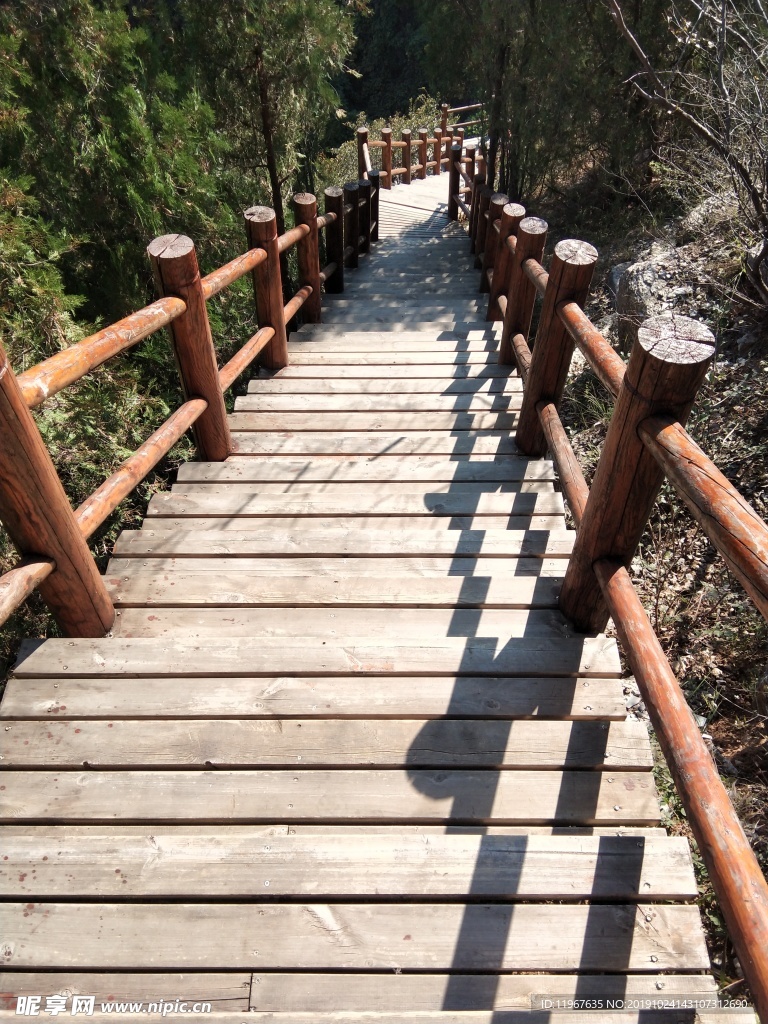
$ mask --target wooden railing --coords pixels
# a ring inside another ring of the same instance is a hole
[[[463,147],[466,127],[472,124],[479,123],[479,119],[453,125],[448,123],[448,114],[482,109],[482,104],[474,104],[465,107],[449,108],[447,104],[442,104],[441,125],[431,129],[419,128],[415,140],[411,129],[402,129],[400,140],[392,140],[392,128],[383,128],[381,140],[370,140],[368,127],[360,127],[357,132],[358,164],[358,175],[361,180],[377,174],[382,188],[390,189],[396,178],[401,178],[403,184],[410,184],[414,178],[425,179],[429,171],[439,175],[445,167],[450,168],[451,148],[455,145]],[[381,168],[377,172],[372,169],[371,149],[381,150]],[[393,167],[393,154],[396,150],[400,164]],[[413,159],[413,147],[417,147],[418,157],[414,164]]]
[[[464,213],[476,264],[482,271],[480,290],[489,293],[487,321],[503,321],[499,363],[516,365],[526,386],[515,438],[519,451],[538,458],[550,450],[578,532],[560,596],[560,610],[583,632],[601,631],[611,615],[706,865],[743,970],[762,1020],[768,1021],[768,887],[682,691],[636,593],[628,571],[663,480],[667,478],[763,616],[768,620],[768,527],[686,432],[685,423],[714,351],[714,337],[704,325],[688,318],[668,314],[645,321],[626,365],[583,311],[598,253],[591,245],[573,239],[557,243],[548,271],[541,264],[548,224],[485,186],[484,167],[472,149],[452,147],[448,208],[454,220]],[[578,348],[616,403],[592,486],[588,487],[558,413],[574,348]],[[534,345],[528,343],[536,296],[542,299]]]
[[[360,258],[378,238],[378,183],[374,172],[369,179],[325,190],[325,214],[318,216],[315,196],[306,193],[293,196],[295,226],[278,237],[274,210],[254,206],[244,214],[249,250],[202,278],[193,242],[182,234],[156,238],[148,248],[160,299],[16,376],[0,345],[0,519],[21,556],[19,564],[0,578],[0,626],[37,588],[66,636],[100,636],[109,630],[115,618],[113,605],[86,542],[119,504],[191,427],[201,459],[225,460],[233,449],[222,395],[258,355],[265,366],[276,370],[288,364],[287,325],[300,309],[305,323],[321,319],[321,291],[343,292],[345,268],[356,267]],[[167,325],[180,374],[185,401],[126,462],[75,510],[71,506],[30,411],[91,371]],[[252,276],[259,329],[223,367],[219,368],[205,304],[247,273]],[[299,286],[294,296],[284,305],[279,254],[297,248]],[[326,266],[322,268],[319,255],[319,231],[325,231]]]

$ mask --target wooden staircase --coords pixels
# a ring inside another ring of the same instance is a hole
[[[290,340],[290,367],[253,380],[230,418],[237,453],[223,463],[186,463],[172,491],[154,496],[142,529],[119,537],[107,581],[120,617],[106,639],[27,641],[3,702],[5,843],[2,872],[4,989],[16,995],[95,995],[94,1019],[115,1019],[99,1005],[114,1000],[171,1001],[168,1020],[183,1018],[179,1002],[208,1004],[220,1020],[332,1020],[479,1022],[551,1019],[549,1000],[627,1000],[622,1020],[639,1020],[640,999],[714,996],[688,844],[663,832],[646,725],[626,716],[618,650],[611,637],[576,635],[555,607],[572,543],[551,462],[519,457],[510,436],[520,404],[521,381],[495,357],[499,330],[486,324],[464,232],[444,217],[444,178],[434,177],[382,194],[376,258],[349,275],[343,298],[326,297],[322,325],[305,326]],[[692,1020],[690,1012],[645,1012],[642,1020]]]

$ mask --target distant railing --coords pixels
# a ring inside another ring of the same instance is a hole
[[[768,1020],[768,887],[683,693],[633,587],[628,571],[664,477],[670,482],[762,614],[768,620],[768,526],[689,436],[684,426],[714,351],[714,337],[705,326],[686,317],[666,315],[649,319],[641,328],[627,366],[583,312],[598,252],[588,243],[570,240],[556,244],[548,272],[541,264],[548,224],[485,185],[485,167],[473,147],[452,146],[449,181],[449,214],[454,221],[464,214],[476,265],[481,271],[480,291],[489,293],[487,321],[503,321],[498,362],[516,365],[526,386],[514,441],[522,453],[540,458],[550,449],[578,533],[559,599],[560,610],[583,632],[600,632],[613,619],[709,873],[761,1020]],[[616,403],[591,488],[587,484],[558,413],[569,368],[576,345]],[[542,299],[535,344],[528,346],[536,296]]]
[[[392,140],[392,128],[382,128],[380,140],[370,140],[368,127],[360,127],[357,132],[358,166],[358,177],[363,180],[376,173],[372,168],[371,149],[381,149],[381,168],[378,172],[381,187],[390,190],[395,179],[400,178],[404,184],[410,184],[414,178],[425,179],[429,171],[439,176],[444,167],[449,167],[451,149],[454,144],[464,146],[465,128],[472,124],[480,123],[479,119],[453,125],[448,122],[448,114],[482,109],[482,103],[463,107],[450,108],[444,103],[441,108],[441,127],[419,128],[415,140],[411,129],[402,129],[400,140]],[[393,154],[397,150],[401,165],[393,167]],[[417,147],[418,158],[414,164],[413,159],[413,147]]]

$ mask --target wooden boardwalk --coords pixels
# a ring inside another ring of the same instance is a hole
[[[338,298],[327,297],[322,324],[293,334],[289,368],[254,380],[231,417],[237,453],[222,464],[185,464],[172,491],[153,497],[143,529],[120,536],[107,575],[120,618],[108,639],[27,641],[3,702],[3,759],[2,958],[9,1011],[18,995],[85,994],[100,1003],[108,999],[208,1002],[223,1019],[318,1021],[324,1012],[349,1020],[410,1021],[417,1010],[441,1020],[500,1021],[491,1011],[528,1010],[532,996],[631,998],[713,993],[687,842],[663,834],[646,727],[627,716],[615,640],[574,634],[555,606],[572,542],[550,461],[518,457],[511,439],[522,392],[519,378],[496,362],[497,331],[486,325],[464,234],[444,217],[445,177],[381,193],[381,241]]]

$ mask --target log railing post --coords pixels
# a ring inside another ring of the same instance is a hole
[[[275,212],[271,208],[256,206],[245,211],[245,219],[249,248],[264,248],[268,258],[252,271],[259,327],[271,326],[276,334],[263,350],[263,362],[268,369],[277,370],[288,365],[287,334],[285,324],[283,296]]]
[[[359,264],[359,240],[360,228],[359,205],[359,183],[355,181],[344,184],[343,194],[345,211],[344,228],[345,259],[343,264],[350,269],[356,269]]]
[[[446,102],[441,105],[441,130],[443,135],[447,134],[449,105]]]
[[[0,518],[11,540],[21,555],[49,559],[55,563],[55,570],[37,585],[40,593],[65,635],[73,637],[101,637],[112,627],[115,615],[113,604],[80,529],[55,468],[3,348],[0,344]]]
[[[488,224],[488,218],[487,216],[493,191],[488,184],[484,184],[481,188],[479,193],[474,248],[475,257],[474,264],[477,269],[482,268],[485,247]]]
[[[459,128],[456,135],[456,139],[461,150],[463,151],[465,139],[465,132],[464,128]]]
[[[483,253],[480,292],[489,292],[491,287],[487,271],[494,269],[499,242],[499,236],[494,227],[495,222],[501,219],[503,208],[509,201],[506,195],[499,193],[494,193],[490,200],[484,249]]]
[[[186,235],[163,235],[152,241],[147,249],[160,297],[172,296],[182,299],[186,305],[186,311],[170,323],[169,330],[181,379],[185,399],[203,398],[209,405],[193,427],[199,458],[210,461],[224,461],[232,451],[232,442],[219,378],[216,354],[211,333],[194,244]]]
[[[384,186],[387,190],[392,188],[392,129],[387,127],[382,129],[382,140],[384,144],[382,151],[382,171],[385,175]]]
[[[617,400],[561,592],[559,609],[583,632],[598,632],[605,628],[609,614],[593,565],[598,560],[609,559],[629,566],[641,538],[665,474],[639,435],[638,426],[649,416],[665,412],[684,425],[715,350],[715,338],[706,326],[686,317],[665,314],[649,320],[639,329]]]
[[[471,181],[473,181],[476,171],[476,145],[468,145],[466,148],[466,157],[465,172]]]
[[[434,173],[438,175],[442,173],[443,148],[443,133],[441,129],[435,129],[434,134],[435,141],[434,150],[434,156],[435,164]]]
[[[418,129],[419,145],[419,162],[421,165],[421,169],[419,173],[419,178],[424,180],[427,176],[427,165],[428,147],[427,142],[428,134],[426,129]]]
[[[334,263],[336,268],[324,284],[326,292],[332,294],[342,293],[344,289],[344,206],[343,189],[338,186],[332,186],[325,189],[324,196],[325,213],[335,213],[337,219],[325,228],[325,246],[326,258],[329,263]]]
[[[523,265],[528,258],[540,263],[544,248],[548,227],[547,222],[535,217],[525,217],[518,226],[516,236],[516,248],[512,263],[507,294],[508,299],[499,351],[499,363],[503,365],[515,365],[517,361],[512,339],[520,334],[527,343],[529,336],[537,292],[533,283],[524,272]]]
[[[365,148],[368,142],[369,132],[367,127],[359,127],[357,130],[357,144],[358,166],[358,179],[365,179],[367,176],[367,169],[365,157]]]
[[[478,170],[474,175],[471,195],[470,200],[470,216],[468,228],[470,243],[470,254],[476,253],[476,240],[480,197],[485,183],[485,175],[483,171]]]
[[[360,244],[360,253],[365,254],[370,252],[371,211],[371,182],[366,179],[362,179],[358,182],[359,196],[359,228],[361,241]]]
[[[545,400],[559,406],[575,345],[557,314],[557,307],[563,302],[573,301],[582,307],[586,299],[598,253],[589,243],[573,240],[563,240],[556,246],[549,272],[549,280],[544,299],[515,439],[518,447],[523,454],[540,457],[546,454],[547,446],[536,407],[538,402]]]
[[[521,205],[513,203],[507,203],[503,208],[501,217],[498,244],[495,260],[493,280],[491,285],[486,320],[491,321],[503,320],[503,316],[498,301],[501,295],[508,297],[513,259],[512,254],[506,244],[506,240],[509,236],[516,235],[518,226],[525,216],[525,209]]]
[[[404,172],[402,180],[404,184],[410,185],[412,178],[411,162],[412,158],[412,134],[411,129],[402,129],[401,138],[404,145],[401,151],[403,163]]]
[[[379,200],[380,178],[379,171],[373,169],[369,175],[371,187],[371,195],[370,214],[371,222],[370,243],[378,242],[379,238],[379,227],[380,205]]]
[[[312,287],[312,293],[302,306],[302,314],[307,323],[320,323],[322,299],[320,274],[319,243],[317,220],[317,204],[316,197],[309,193],[300,193],[293,196],[294,217],[296,225],[305,224],[310,228],[309,234],[297,242],[297,254],[299,273],[299,283],[301,287],[308,285]]]
[[[456,162],[460,159],[461,151],[457,145],[450,148],[449,169],[449,189],[448,208],[447,212],[449,220],[455,221],[458,220],[458,205],[455,198],[458,194],[460,186],[461,178],[456,166]]]

